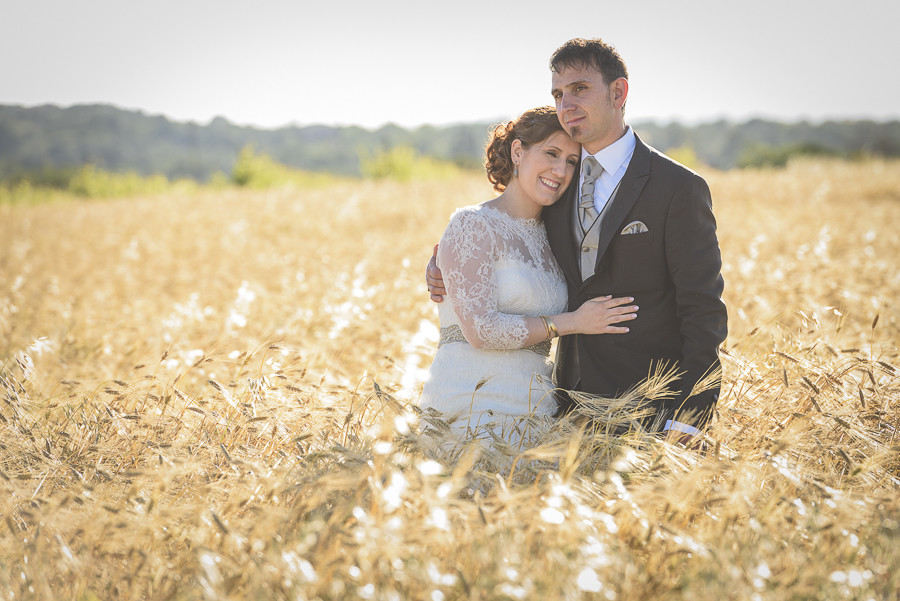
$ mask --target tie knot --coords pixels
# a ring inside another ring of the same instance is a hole
[[[597,160],[592,156],[587,156],[582,163],[582,171],[585,181],[594,181],[599,176],[603,169]]]

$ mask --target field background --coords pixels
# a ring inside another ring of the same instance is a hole
[[[0,206],[0,599],[651,599],[889,599],[900,593],[900,439],[900,310],[900,235],[900,162],[804,159],[774,170],[702,171],[711,185],[722,248],[730,333],[723,352],[724,388],[707,455],[639,437],[609,439],[601,431],[554,437],[527,453],[503,447],[453,454],[430,451],[412,408],[437,341],[436,313],[423,284],[424,266],[453,208],[492,196],[483,175],[461,173],[428,181],[349,180],[318,187],[174,189],[162,195],[87,201],[64,197],[35,205]]]

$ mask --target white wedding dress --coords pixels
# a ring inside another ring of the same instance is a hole
[[[544,226],[539,220],[515,218],[486,204],[460,208],[453,215],[440,241],[437,260],[448,294],[438,307],[441,329],[441,341],[424,386],[420,407],[436,409],[448,418],[456,418],[452,425],[456,435],[483,435],[488,430],[512,443],[523,441],[523,416],[547,418],[557,409],[551,390],[550,341],[523,348],[528,332],[523,315],[535,316],[559,313],[567,308],[567,290],[563,275],[549,247]],[[465,340],[477,341],[478,349]]]

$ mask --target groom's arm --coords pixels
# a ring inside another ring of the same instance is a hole
[[[431,296],[432,301],[439,303],[443,301],[443,297],[446,293],[441,272],[436,263],[436,259],[438,248],[435,244],[431,258],[426,268],[426,283]]]
[[[679,319],[682,341],[682,360],[679,366],[684,373],[681,379],[682,394],[667,403],[667,419],[673,420],[669,427],[687,434],[696,434],[693,428],[702,429],[707,425],[717,402],[720,388],[718,384],[707,390],[688,397],[695,384],[720,367],[718,347],[725,339],[727,331],[727,317],[722,295],[724,285],[721,273],[721,255],[717,238],[710,191],[705,181],[695,173],[685,173],[672,201],[666,223],[666,254],[675,288],[676,311]]]

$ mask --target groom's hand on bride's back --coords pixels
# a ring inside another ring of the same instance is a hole
[[[433,252],[426,269],[426,281],[428,289],[431,295],[431,300],[438,303],[443,302],[443,297],[446,293],[442,277],[441,271],[437,266],[436,261],[436,257],[439,245],[435,245]]]

